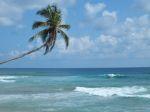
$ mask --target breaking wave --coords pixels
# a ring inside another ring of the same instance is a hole
[[[7,83],[11,83],[16,82],[16,79],[20,78],[24,78],[28,76],[0,76],[0,82]]]
[[[106,74],[105,76],[108,78],[121,78],[126,76],[119,74],[118,74]]]
[[[139,97],[146,98],[150,98],[150,94],[141,94],[147,91],[147,89],[143,87],[137,86],[133,86],[131,87],[108,87],[94,88],[78,87],[76,87],[74,91],[85,93],[92,95],[95,95],[103,97],[110,97],[114,96],[125,97]]]

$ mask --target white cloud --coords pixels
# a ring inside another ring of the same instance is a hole
[[[140,26],[149,26],[150,20],[150,19],[149,15],[144,15],[140,17],[139,18],[138,22]]]
[[[9,54],[9,56],[13,57],[16,56],[17,56],[21,53],[17,50],[12,50]]]
[[[106,10],[102,12],[102,16],[99,16],[95,18],[95,26],[99,28],[103,28],[102,29],[110,27],[114,25],[115,25],[115,24],[117,21],[117,13],[115,11],[111,12],[110,12]]]
[[[136,0],[135,6],[140,10],[144,11],[145,12],[150,13],[150,0]]]
[[[39,39],[36,40],[36,41],[31,44],[28,44],[26,48],[21,50],[22,49],[19,49],[20,46],[16,47],[18,48],[12,49],[9,53],[3,53],[3,57],[5,55],[7,57],[15,57],[27,52],[28,52],[36,48],[41,46],[42,44],[41,40]],[[42,51],[42,48],[41,50],[34,52],[31,54],[26,57],[28,57],[32,59],[33,59],[41,55],[41,53],[42,55],[44,51]]]
[[[58,40],[57,43],[57,48],[59,53],[64,54],[79,54],[77,55],[81,54],[86,56],[87,57],[92,55],[96,55],[96,57],[94,58],[101,56],[110,56],[110,53],[112,53],[116,47],[119,41],[119,39],[110,35],[101,35],[95,38],[93,38],[93,39],[88,36],[86,36],[78,38],[71,38],[70,40],[70,44],[68,50],[64,49],[65,47],[64,41],[62,40]]]
[[[127,48],[128,44],[132,45],[132,44],[135,45],[135,44],[131,42],[135,41],[135,43],[139,41],[142,45],[149,42],[150,41],[143,41],[144,38],[146,38],[146,40],[150,38],[149,34],[150,24],[150,18],[149,14],[146,14],[139,17],[128,17],[122,22],[118,21],[118,19],[116,11],[112,11],[112,12],[105,10],[101,12],[102,13],[98,15],[93,19],[96,21],[89,21],[93,23],[90,24],[94,24],[96,29],[102,32],[106,35],[108,35],[116,37],[120,37],[120,49],[124,49],[124,51],[126,47]],[[137,47],[133,48],[133,46],[132,47],[128,47],[128,48],[133,49],[137,49],[135,48]],[[136,40],[131,40],[131,39],[135,39]],[[146,47],[149,48],[149,46]],[[127,45],[125,45],[126,43]],[[143,39],[140,39],[141,38]]]
[[[13,3],[3,0],[1,0],[0,3],[0,25],[6,26],[13,25],[15,21],[17,22],[21,17],[23,10],[17,6]]]
[[[79,37],[75,38],[75,37],[70,38],[70,44],[68,49],[67,50],[65,49],[64,40],[58,40],[56,47],[57,47],[56,52],[60,53],[61,54],[82,54],[86,56],[97,57],[104,57],[102,58],[109,57],[131,57],[129,56],[136,57],[150,57],[150,52],[149,54],[150,48],[150,15],[148,14],[143,15],[138,17],[128,17],[123,21],[118,21],[117,11],[110,11],[104,8],[107,6],[103,3],[93,4],[88,3],[85,5],[86,11],[88,14],[89,20],[91,23],[90,25],[94,24],[98,30],[103,32],[98,36],[94,37],[89,36]],[[40,0],[32,1],[26,0],[26,2],[22,2],[22,1],[18,2],[18,4],[11,4],[12,6],[10,10],[9,8],[7,12],[9,12],[10,11],[12,15],[18,15],[18,18],[21,18],[24,11],[42,7],[49,2],[46,0],[43,2]],[[7,15],[1,11],[0,12],[0,21],[8,20],[6,21],[9,23],[1,22],[5,25],[9,25],[9,24],[13,25],[13,22],[16,22],[15,16]],[[7,4],[10,3],[10,0],[6,0],[2,7],[7,7],[6,3]],[[66,0],[62,2],[62,0],[57,0],[61,5],[67,3],[67,0]],[[72,5],[76,2],[74,1],[70,2],[68,5]],[[10,54],[14,54],[18,52],[14,51]],[[29,46],[30,50],[31,49],[35,46]],[[20,12],[16,10],[21,9]],[[146,10],[144,11],[148,11],[146,7]],[[3,18],[7,18],[8,19],[3,19]],[[91,21],[91,19],[93,20],[95,21]],[[36,46],[40,45],[38,44],[39,45],[34,45]],[[138,0],[141,1],[143,0]],[[2,5],[1,3],[0,6]],[[101,32],[96,32],[99,33]],[[35,55],[37,54],[32,54]]]
[[[10,19],[6,17],[0,17],[0,25],[5,26],[9,26],[14,24],[13,20]]]
[[[94,37],[87,36],[78,38],[71,38],[70,45],[68,50],[64,50],[63,48],[65,47],[62,40],[58,45],[58,48],[60,53],[78,54],[82,54],[87,57],[88,55],[89,56],[97,58],[103,57],[102,58],[110,57],[108,58],[119,57],[125,57],[144,58],[149,58],[150,56],[150,26],[149,28],[150,22],[150,16],[148,15],[144,15],[137,17],[127,17],[124,21],[120,22],[117,22],[117,18],[116,13],[111,12],[103,12],[103,16],[111,16],[113,19],[114,17],[115,25],[108,25],[106,29],[103,29],[103,31],[101,34],[101,35]]]
[[[150,56],[150,52],[149,54],[150,48],[150,26],[149,28],[150,20],[150,16],[148,15],[144,15],[139,17],[134,18],[128,17],[122,22],[120,23],[117,22],[113,27],[111,26],[104,30],[99,36],[93,37],[89,35],[90,36],[76,37],[71,37],[70,40],[70,44],[68,49],[65,49],[64,39],[61,39],[56,42],[56,46],[55,51],[53,55],[55,58],[55,55],[71,55],[78,56],[82,55],[84,57],[93,58],[97,59],[98,58],[118,58],[123,57],[146,58],[144,57],[149,58]],[[41,45],[41,41],[38,40],[34,45],[29,45],[26,51],[35,47]],[[34,58],[42,54],[43,53],[42,49],[41,51],[33,54],[28,57],[33,58]],[[19,52],[13,51],[14,52],[10,54],[16,54]],[[112,14],[107,14],[109,15],[114,14],[110,13]],[[114,16],[112,17],[117,17],[115,16]],[[52,55],[51,52],[50,55]]]
[[[15,0],[0,0],[0,25],[3,26],[9,26],[16,25],[16,23],[19,24],[19,21],[20,23],[24,13],[25,12],[29,10],[39,9],[46,6],[51,3],[55,3],[59,5],[59,6],[63,6],[63,10],[65,10],[65,9],[68,5],[72,5],[75,4],[76,0],[63,0],[65,1],[59,0],[22,0],[24,1],[20,0],[21,1]]]
[[[68,43],[70,43],[68,48],[66,51],[65,46],[64,40],[60,39],[59,41],[58,39],[57,45],[56,45],[59,50],[60,53],[70,53],[68,54],[77,53],[85,53],[89,51],[89,49],[91,49],[94,43],[88,36],[84,36],[86,37],[76,38],[72,38],[74,37],[70,38],[70,42]]]
[[[99,42],[101,44],[108,45],[115,46],[118,42],[117,38],[109,35],[102,35],[104,34],[100,35],[101,36],[97,39],[98,41],[96,42]]]
[[[111,35],[115,36],[120,38],[118,46],[117,50],[118,49],[122,49],[122,53],[123,53],[130,56],[138,57],[142,55],[144,56],[142,57],[149,57],[150,55],[149,51],[150,49],[150,26],[149,28],[150,20],[150,16],[148,15],[144,15],[136,18],[132,18],[128,17],[124,22],[120,23],[117,24],[117,25],[107,29],[106,31],[105,29],[105,33]],[[146,52],[145,53],[145,54],[142,53]]]
[[[114,19],[116,21],[117,20],[117,16],[115,11],[111,12],[107,11],[104,11],[102,14],[103,17],[110,17]]]
[[[85,9],[87,10],[85,10],[87,14],[88,20],[87,18],[87,23],[85,24],[89,23],[87,24],[91,23],[90,26],[91,27],[95,27],[97,29],[98,27],[98,29],[100,28],[102,30],[107,28],[111,26],[112,27],[117,21],[117,12],[115,11],[111,11],[111,12],[107,10],[106,9],[106,5],[103,3],[92,4],[88,2],[85,4]]]
[[[93,17],[95,16],[103,10],[103,9],[107,6],[103,3],[92,4],[88,2],[88,3],[85,4],[86,14],[87,12],[88,16]]]

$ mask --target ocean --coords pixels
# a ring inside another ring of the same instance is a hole
[[[150,68],[88,68],[82,69],[84,68],[76,69],[44,69],[40,68],[34,69],[5,69],[1,68],[0,71],[0,112],[150,112]]]

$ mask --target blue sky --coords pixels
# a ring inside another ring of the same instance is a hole
[[[33,31],[31,27],[34,21],[41,20],[44,19],[36,15],[36,11],[50,4],[55,2],[61,9],[63,14],[63,21],[71,25],[71,29],[67,33],[70,37],[70,47],[66,50],[64,45],[64,41],[59,37],[58,37],[56,45],[52,52],[45,56],[43,54],[42,50],[38,52],[19,60],[2,65],[0,67],[12,67],[16,68],[20,67],[35,68],[33,67],[44,68],[42,67],[51,68],[64,68],[73,67],[77,68],[96,67],[96,68],[103,67],[129,67],[150,66],[150,0],[0,0],[0,5],[0,61],[27,51],[33,48],[41,45],[40,39],[32,43],[29,43],[28,40],[34,33],[38,32],[38,30]]]

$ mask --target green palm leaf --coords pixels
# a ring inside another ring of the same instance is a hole
[[[35,29],[40,27],[44,27],[48,25],[48,23],[46,22],[37,21],[32,25],[32,29]]]
[[[54,48],[56,40],[56,36],[53,40],[52,44],[50,48],[50,50],[51,52],[53,48]]]
[[[64,23],[63,25],[59,25],[59,28],[61,28],[69,30],[70,29],[70,25],[65,24],[67,25],[65,25]]]
[[[46,18],[51,18],[52,15],[51,14],[52,10],[50,5],[47,6],[49,7],[39,10],[37,13],[37,14]]]
[[[65,42],[66,46],[66,49],[69,45],[69,38],[66,33],[62,30],[59,29],[58,31],[63,38]]]
[[[48,38],[47,43],[45,47],[45,51],[44,55],[45,55],[52,50],[55,44],[55,41],[56,37],[49,37],[49,40]]]
[[[45,29],[41,31],[36,34],[29,39],[30,42],[34,40],[35,40],[35,39],[40,37],[42,39],[43,43],[45,42],[48,35],[48,29]]]

